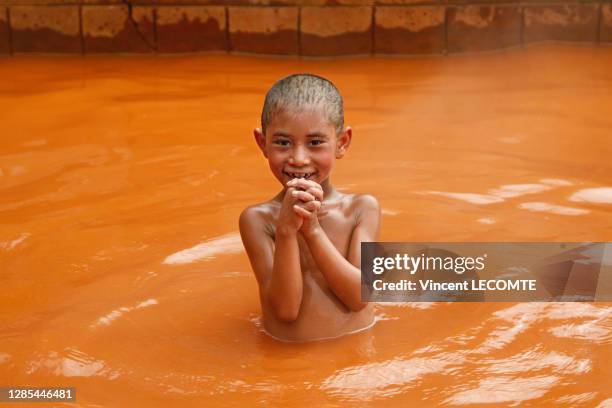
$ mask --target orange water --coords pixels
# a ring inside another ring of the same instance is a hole
[[[257,289],[237,233],[237,216],[245,206],[272,197],[279,189],[252,139],[265,90],[279,77],[300,70],[330,77],[344,93],[347,122],[355,128],[350,153],[339,163],[332,180],[343,190],[375,194],[383,206],[382,241],[612,241],[612,208],[609,189],[612,185],[612,48],[546,46],[480,56],[412,59],[347,59],[328,61],[217,56],[161,57],[16,58],[0,60],[0,385],[76,386],[78,407],[322,406],[361,405],[375,406],[495,405],[594,406],[612,404],[612,308],[609,304],[402,304],[377,306],[378,323],[371,331],[332,341],[307,344],[280,344],[260,331]]]

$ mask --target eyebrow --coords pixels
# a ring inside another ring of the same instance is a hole
[[[308,137],[312,137],[312,138],[316,137],[323,138],[327,138],[327,135],[323,134],[325,133],[317,132],[313,132],[306,135]]]
[[[328,138],[326,137],[328,136],[321,132],[316,131],[307,134],[306,137],[311,138]],[[282,131],[275,131],[272,136],[275,137],[282,137],[291,138],[291,135]]]
[[[288,138],[292,137],[288,134],[284,132],[280,131],[275,131],[272,136],[275,137],[284,137]]]

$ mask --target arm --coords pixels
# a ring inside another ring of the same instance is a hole
[[[317,223],[311,228],[307,230],[301,229],[315,261],[335,295],[350,309],[356,312],[365,307],[367,302],[361,302],[361,273],[360,269],[361,257],[361,241],[375,241],[378,237],[380,225],[380,208],[376,199],[372,196],[364,195],[355,199],[356,224],[351,237],[347,259],[340,254],[321,227]]]
[[[243,243],[259,285],[262,301],[270,305],[277,318],[282,321],[290,322],[295,320],[298,316],[302,300],[303,285],[297,240],[297,233],[301,222],[291,209],[293,201],[289,191],[285,198],[276,230],[275,242],[265,231],[265,223],[262,217],[255,208],[248,208],[241,214],[239,222],[241,236]]]
[[[264,288],[264,296],[275,311],[278,319],[283,321],[290,322],[296,320],[301,306],[303,291],[303,281],[300,263],[299,247],[297,241],[297,231],[279,226],[276,231],[276,237],[272,272]]]

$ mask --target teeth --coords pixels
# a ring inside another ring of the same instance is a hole
[[[301,178],[307,179],[311,177],[314,173],[286,173],[288,174],[292,177],[294,178],[298,178],[303,179]]]

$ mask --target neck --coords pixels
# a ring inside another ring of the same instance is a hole
[[[321,183],[321,186],[323,190],[324,196],[324,200],[334,197],[337,193],[337,192],[336,188],[332,185],[330,180],[329,177]]]

